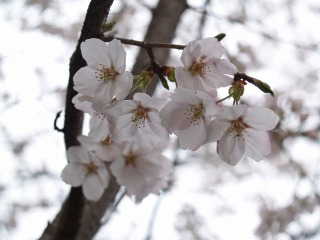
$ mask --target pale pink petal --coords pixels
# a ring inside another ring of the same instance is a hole
[[[86,61],[88,65],[89,66],[94,69],[99,69],[101,64],[108,66],[110,65],[109,57],[108,56],[107,51],[107,47],[106,43],[105,43],[99,39],[93,38],[89,39],[85,40],[87,41],[81,43],[81,52],[83,57]]]
[[[91,96],[93,96],[94,93],[99,84],[95,77],[96,76],[95,71],[88,67],[83,67],[76,72],[73,78],[74,82],[74,89],[80,93],[84,95]]]
[[[215,38],[211,37],[212,38],[207,38],[199,40],[198,43],[199,43],[201,47],[201,51],[202,55],[204,55],[206,59],[211,58],[221,58],[225,50],[224,48],[219,41]]]
[[[241,137],[234,137],[227,132],[222,137],[218,144],[218,153],[220,158],[227,163],[233,166],[237,164],[243,156],[245,152],[245,142],[243,138]]]
[[[80,164],[74,163],[69,163],[63,170],[61,174],[61,178],[62,178],[64,182],[73,186],[73,187],[77,187],[81,185],[84,181],[87,173],[85,166]]]
[[[230,123],[224,121],[214,120],[208,124],[207,132],[206,137],[206,143],[213,142],[220,140],[222,137],[226,132],[230,126]]]
[[[195,60],[193,56],[199,56],[201,51],[200,45],[195,42],[197,41],[191,41],[184,49],[181,55],[181,57],[180,59],[183,64],[185,68],[189,68],[193,63],[194,59]]]
[[[195,91],[189,89],[183,88],[176,88],[175,91],[170,97],[174,101],[183,103],[185,105],[198,105],[200,102],[199,98],[195,92]],[[200,94],[201,96],[201,93]]]
[[[115,86],[116,84],[115,92],[115,96],[118,101],[125,99],[129,93],[133,83],[133,77],[131,73],[126,71],[123,74],[119,75],[115,78]]]
[[[264,156],[268,155],[271,151],[271,146],[268,134],[264,131],[256,131],[252,129],[247,129],[247,134],[245,135],[246,139],[246,155],[257,161],[262,160]]]
[[[148,95],[144,93],[135,93],[133,97],[133,99],[139,101],[144,108],[150,108],[158,110],[164,105],[165,101],[164,99],[155,97],[151,97]]]
[[[175,70],[175,75],[177,84],[179,88],[181,88],[194,89],[193,84],[193,76],[189,71],[185,71],[182,67],[177,67]]]
[[[234,106],[223,106],[217,114],[218,118],[218,119],[225,120],[229,121],[236,120],[240,117],[246,112],[247,108],[247,106],[245,105],[236,105]]]
[[[237,73],[237,69],[232,63],[225,59],[210,59],[206,62],[210,68],[210,72],[211,71],[216,74],[228,74],[233,75]]]
[[[92,116],[90,120],[90,130],[88,134],[94,141],[101,141],[105,140],[110,133],[109,128],[109,124],[106,118],[106,117],[101,114],[96,114]]]
[[[125,71],[126,57],[126,53],[123,46],[119,40],[115,39],[108,44],[108,46],[107,50],[110,60],[111,58],[112,64],[112,66],[108,66],[114,68],[117,72],[121,74],[122,73]]]
[[[72,103],[74,104],[75,108],[76,108],[91,115],[95,112],[94,111],[92,108],[92,97],[86,96],[79,93],[72,99]]]
[[[77,138],[77,139],[80,143],[83,148],[89,151],[95,151],[99,145],[101,143],[99,142],[93,141],[92,138],[84,135],[79,135]]]
[[[186,128],[191,124],[189,120],[186,118],[185,114],[186,110],[186,106],[181,106],[183,105],[172,101],[168,103],[161,109],[160,114],[161,120],[161,124],[171,133],[175,130],[182,130]]]
[[[97,174],[99,177],[102,184],[104,188],[107,188],[109,184],[110,180],[111,177],[109,173],[105,167],[101,167],[97,169]]]
[[[83,148],[79,146],[75,146],[68,148],[67,152],[67,156],[70,163],[90,163],[90,158],[87,151]]]
[[[108,81],[104,83],[99,85],[100,86],[96,88],[94,95],[94,101],[98,103],[98,104],[105,105],[109,104],[112,100],[114,96],[116,86],[113,81]]]
[[[160,119],[159,114],[157,114],[153,112],[151,112],[148,116],[150,121],[148,121],[148,123],[150,127],[151,130],[157,135],[159,139],[163,140],[167,140],[168,138],[168,133],[166,129],[160,124]]]
[[[199,121],[199,125],[197,125],[191,124],[190,127],[184,130],[179,131],[179,136],[178,134],[179,142],[179,146],[183,149],[189,149],[194,151],[201,147],[203,144],[206,137],[205,127],[204,125],[204,121]]]
[[[91,201],[98,201],[101,197],[105,189],[104,185],[103,184],[99,178],[98,175],[94,174],[89,174],[91,175],[88,175],[84,182],[82,186],[83,193],[86,198],[87,199]]]
[[[233,81],[234,81],[233,78],[230,77],[225,75],[219,74],[217,74],[212,71],[207,71],[204,75],[203,80],[204,78],[205,83],[211,87],[211,88],[215,88],[224,87],[232,85]]]
[[[248,125],[253,128],[259,130],[272,130],[277,124],[279,120],[279,118],[272,110],[262,107],[252,107],[247,109],[246,113],[243,117],[243,121]]]

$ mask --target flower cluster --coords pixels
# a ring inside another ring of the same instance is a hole
[[[182,65],[175,68],[175,80],[178,86],[171,94],[168,99],[159,98],[142,93],[136,93],[131,100],[124,100],[129,93],[134,87],[132,74],[126,70],[126,53],[120,41],[115,39],[107,44],[98,39],[89,39],[81,44],[82,55],[88,65],[79,70],[74,77],[74,88],[78,93],[73,100],[75,107],[90,115],[90,130],[87,136],[78,136],[81,146],[69,148],[67,152],[69,163],[63,170],[62,175],[63,180],[75,187],[81,186],[86,199],[95,201],[101,198],[104,191],[108,186],[111,176],[115,177],[116,181],[126,188],[127,194],[134,197],[136,201],[140,201],[150,193],[157,193],[167,185],[167,181],[172,170],[172,163],[161,153],[171,133],[177,135],[179,146],[183,149],[198,150],[202,145],[213,142],[217,142],[217,151],[220,158],[230,165],[236,165],[245,155],[258,161],[270,153],[271,149],[267,131],[275,127],[279,119],[271,110],[261,107],[250,107],[243,105],[223,106],[221,101],[233,96],[237,105],[243,92],[244,82],[235,81],[233,77],[238,72],[234,65],[225,59],[220,59],[224,52],[224,48],[217,38],[207,38],[202,40],[190,42],[184,49],[181,58]],[[231,86],[231,95],[221,100],[217,100],[217,88]],[[241,91],[237,91],[237,86],[241,86]]]

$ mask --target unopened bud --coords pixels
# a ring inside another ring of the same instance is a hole
[[[168,80],[172,82],[176,82],[175,73],[175,68],[173,67],[168,67],[168,72],[166,76],[167,76]]]
[[[215,39],[216,37],[218,41],[221,41],[224,37],[225,39],[226,34],[225,33],[221,33],[215,36]]]
[[[261,90],[262,92],[271,94],[274,98],[274,94],[273,92],[268,84],[258,79],[254,78],[253,80],[253,84]]]
[[[244,85],[246,85],[246,82],[245,82],[241,80],[236,80],[238,81],[234,81],[233,85],[230,87],[228,91],[231,96],[232,94],[232,98],[233,98],[235,103],[238,104],[239,101],[244,92]]]
[[[154,75],[154,72],[151,70],[146,70],[142,71],[138,79],[138,80],[140,83],[140,87],[144,89],[144,87],[145,89],[150,82],[151,82]]]

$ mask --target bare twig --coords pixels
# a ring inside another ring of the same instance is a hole
[[[140,47],[145,49],[156,48],[165,48],[182,50],[187,46],[185,45],[172,44],[166,43],[150,42],[144,41],[140,41],[129,39],[121,38],[113,36],[107,36],[102,38],[103,41],[108,42],[112,41],[113,39],[117,39],[121,41],[122,44],[125,44]]]
[[[64,129],[63,128],[59,128],[57,125],[57,122],[61,115],[62,111],[61,109],[59,112],[58,111],[54,120],[54,130],[55,130],[59,132],[64,132]]]

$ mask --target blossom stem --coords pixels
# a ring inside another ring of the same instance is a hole
[[[139,86],[143,81],[143,79],[139,81],[134,84],[129,92],[130,93],[137,89]]]
[[[226,97],[215,102],[216,104],[221,102],[231,97],[233,95],[231,94],[227,96]]]

